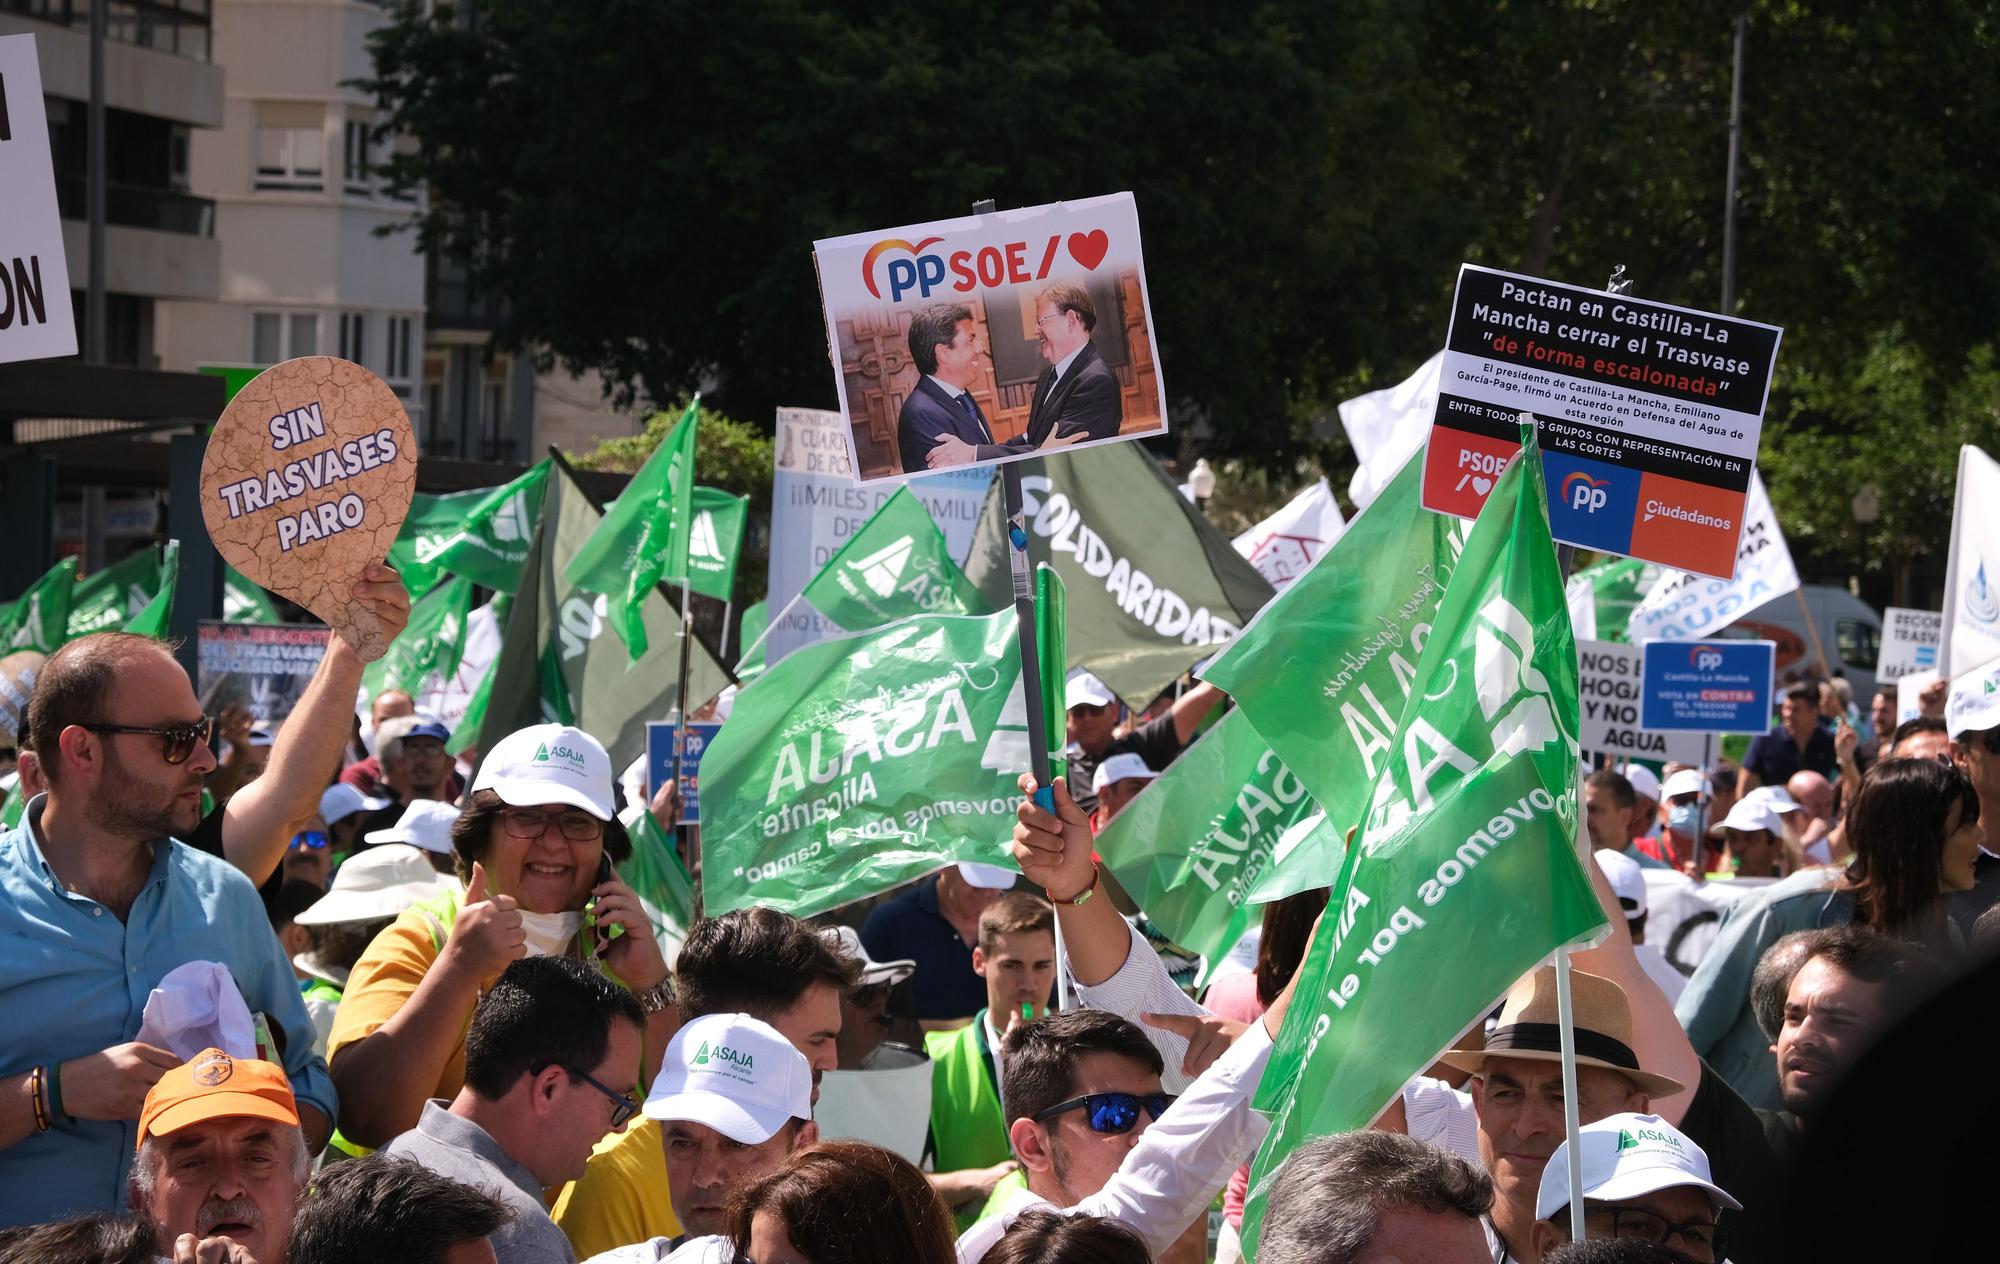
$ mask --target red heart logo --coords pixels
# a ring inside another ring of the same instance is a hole
[[[1088,270],[1094,270],[1103,260],[1108,250],[1108,235],[1100,228],[1089,233],[1072,233],[1067,240],[1068,251],[1074,260]]]

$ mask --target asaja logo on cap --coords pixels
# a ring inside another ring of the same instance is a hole
[[[584,771],[586,766],[584,755],[573,748],[561,745],[552,748],[545,743],[539,745],[533,760],[538,763],[548,763],[554,761],[560,761],[568,764],[579,772]]]
[[[1618,1151],[1622,1152],[1628,1149],[1635,1148],[1647,1141],[1663,1143],[1676,1150],[1682,1149],[1680,1137],[1660,1130],[1642,1128],[1637,1130],[1620,1129]]]
[[[196,1084],[205,1087],[213,1087],[225,1083],[233,1074],[233,1059],[225,1053],[218,1052],[204,1058],[195,1064],[191,1071],[191,1077]]]
[[[691,1064],[695,1066],[709,1066],[712,1059],[720,1060],[741,1071],[751,1071],[754,1067],[754,1055],[742,1053],[724,1046],[712,1047],[704,1040]]]

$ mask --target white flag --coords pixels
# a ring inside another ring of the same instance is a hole
[[[1360,466],[1350,481],[1350,497],[1358,511],[1368,506],[1427,440],[1437,407],[1443,358],[1442,350],[1424,363],[1411,377],[1393,387],[1371,392],[1341,403],[1337,409]]]
[[[2000,509],[2000,467],[1989,454],[1972,445],[1961,446],[1953,523],[1949,550],[1943,608],[1941,670],[1953,678],[2000,656]],[[1986,505],[1984,512],[1973,507]]]
[[[1304,489],[1282,508],[1233,540],[1236,551],[1253,565],[1279,591],[1305,571],[1345,530],[1345,519],[1324,477]]]
[[[1709,635],[1770,600],[1799,589],[1800,580],[1782,532],[1776,520],[1759,473],[1753,468],[1744,513],[1745,517],[1733,579],[1723,580],[1667,568],[1632,613],[1628,627],[1628,641],[1638,645],[1649,639],[1695,639]]]

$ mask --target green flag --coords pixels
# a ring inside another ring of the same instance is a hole
[[[698,394],[688,405],[679,423],[649,458],[566,567],[564,577],[569,584],[607,596],[607,619],[625,644],[634,664],[647,654],[650,644],[643,610],[645,597],[662,581],[687,578],[699,400]]]
[[[696,485],[692,494],[692,523],[688,546],[689,585],[692,590],[726,603],[732,599],[734,578],[748,517],[748,499],[718,489]]]
[[[441,495],[416,494],[402,528],[388,552],[388,564],[398,570],[412,595],[421,596],[437,584],[445,573],[463,577],[480,586],[509,594],[515,591],[534,525],[539,516],[551,462],[546,458],[502,486]]]
[[[169,539],[163,547],[159,565],[157,592],[122,626],[125,632],[161,639],[168,634],[177,584],[180,545],[178,539]]]
[[[1246,898],[1285,831],[1318,807],[1239,709],[1230,711],[1168,766],[1155,783],[1131,800],[1096,838],[1096,849],[1121,886],[1174,943],[1205,958],[1204,974],[1214,967],[1248,928],[1254,910]]]
[[[223,562],[224,569],[224,619],[229,622],[276,625],[282,622],[276,607],[264,589],[241,575]]]
[[[67,636],[71,639],[95,632],[121,628],[156,596],[160,589],[161,553],[156,548],[147,547],[108,567],[76,580],[67,621]]]
[[[1139,444],[1123,442],[1073,454],[1021,462],[1024,518],[1032,560],[1052,564],[1069,592],[1068,667],[1088,667],[1134,708],[1143,708],[1182,673],[1228,640],[1273,596],[1271,585],[1174,485]],[[977,526],[964,570],[995,607],[1011,598],[1010,561],[1000,479],[995,480]]]
[[[881,628],[796,649],[738,695],[730,719],[704,754],[702,763],[704,903],[710,915],[759,904],[805,917],[889,889],[956,860],[1011,864],[1006,848],[1030,751],[1014,611],[986,615],[918,615]]]
[[[1576,572],[1569,580],[1566,591],[1574,632],[1579,640],[1598,639],[1623,642],[1627,640],[1628,627],[1633,609],[1642,602],[1662,573],[1661,568],[1652,563],[1633,558],[1614,557],[1606,559]]]
[[[391,643],[383,656],[364,668],[362,684],[370,698],[392,686],[417,697],[429,676],[435,671],[448,679],[456,672],[462,659],[468,622],[473,606],[474,580],[456,576],[434,586],[413,604],[405,630]]]
[[[1272,601],[1201,676],[1223,688],[1326,813],[1324,825],[1275,853],[1253,895],[1259,902],[1331,882],[1337,871],[1322,862],[1343,855],[1346,830],[1361,821],[1375,777],[1389,755],[1410,680],[1465,534],[1463,520],[1425,512],[1419,507],[1423,466],[1419,452],[1320,559]]]
[[[478,744],[489,708],[499,658],[496,654],[475,686],[469,699],[466,708],[446,745],[447,753],[457,756]]]
[[[754,647],[737,665],[736,670],[740,680],[746,684],[764,671],[766,666],[763,642],[769,615],[767,600],[760,600],[744,610],[740,616],[736,645],[750,645]]]
[[[1421,1071],[1502,993],[1554,949],[1602,928],[1606,921],[1577,856],[1578,667],[1547,517],[1542,466],[1532,427],[1526,427],[1522,457],[1507,467],[1473,529],[1419,654],[1389,757],[1373,780],[1369,814],[1346,857],[1254,1105],[1273,1116],[1271,1131],[1255,1159],[1244,1231],[1246,1254],[1253,1252],[1269,1184],[1287,1156],[1307,1138],[1365,1127],[1411,1076]]]
[[[926,508],[907,486],[900,487],[803,588],[800,595],[834,624],[849,631],[866,630],[917,614],[986,614],[993,609],[952,559],[944,535]]]
[[[635,892],[648,916],[658,930],[683,939],[695,919],[696,895],[692,878],[679,855],[674,839],[660,829],[650,810],[642,810],[631,832],[632,856],[618,868],[619,877]]]
[[[526,725],[554,721],[574,724],[602,741],[619,769],[645,752],[645,722],[668,718],[676,700],[679,668],[678,615],[655,586],[639,592],[650,647],[640,659],[631,662],[614,637],[599,641],[608,626],[610,599],[582,589],[566,579],[581,548],[599,527],[600,515],[564,467],[557,467],[548,479],[544,509],[530,545],[521,587],[508,612],[478,741],[487,750],[501,737]],[[729,683],[729,677],[698,637],[691,647],[689,708],[708,702]],[[458,725],[462,731],[473,724],[469,716]]]
[[[51,655],[68,639],[68,621],[78,561],[72,556],[62,559],[31,586],[14,602],[0,609],[0,654],[29,648]]]

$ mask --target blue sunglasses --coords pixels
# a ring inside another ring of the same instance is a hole
[[[291,842],[292,849],[307,848],[314,850],[324,849],[329,846],[329,837],[325,832],[313,830],[297,832]]]
[[[1163,1092],[1143,1095],[1120,1092],[1107,1092],[1079,1096],[1044,1109],[1032,1117],[1039,1123],[1068,1111],[1081,1108],[1087,1111],[1086,1121],[1092,1131],[1102,1134],[1127,1134],[1137,1125],[1142,1108],[1156,1122],[1176,1099],[1176,1095]]]

